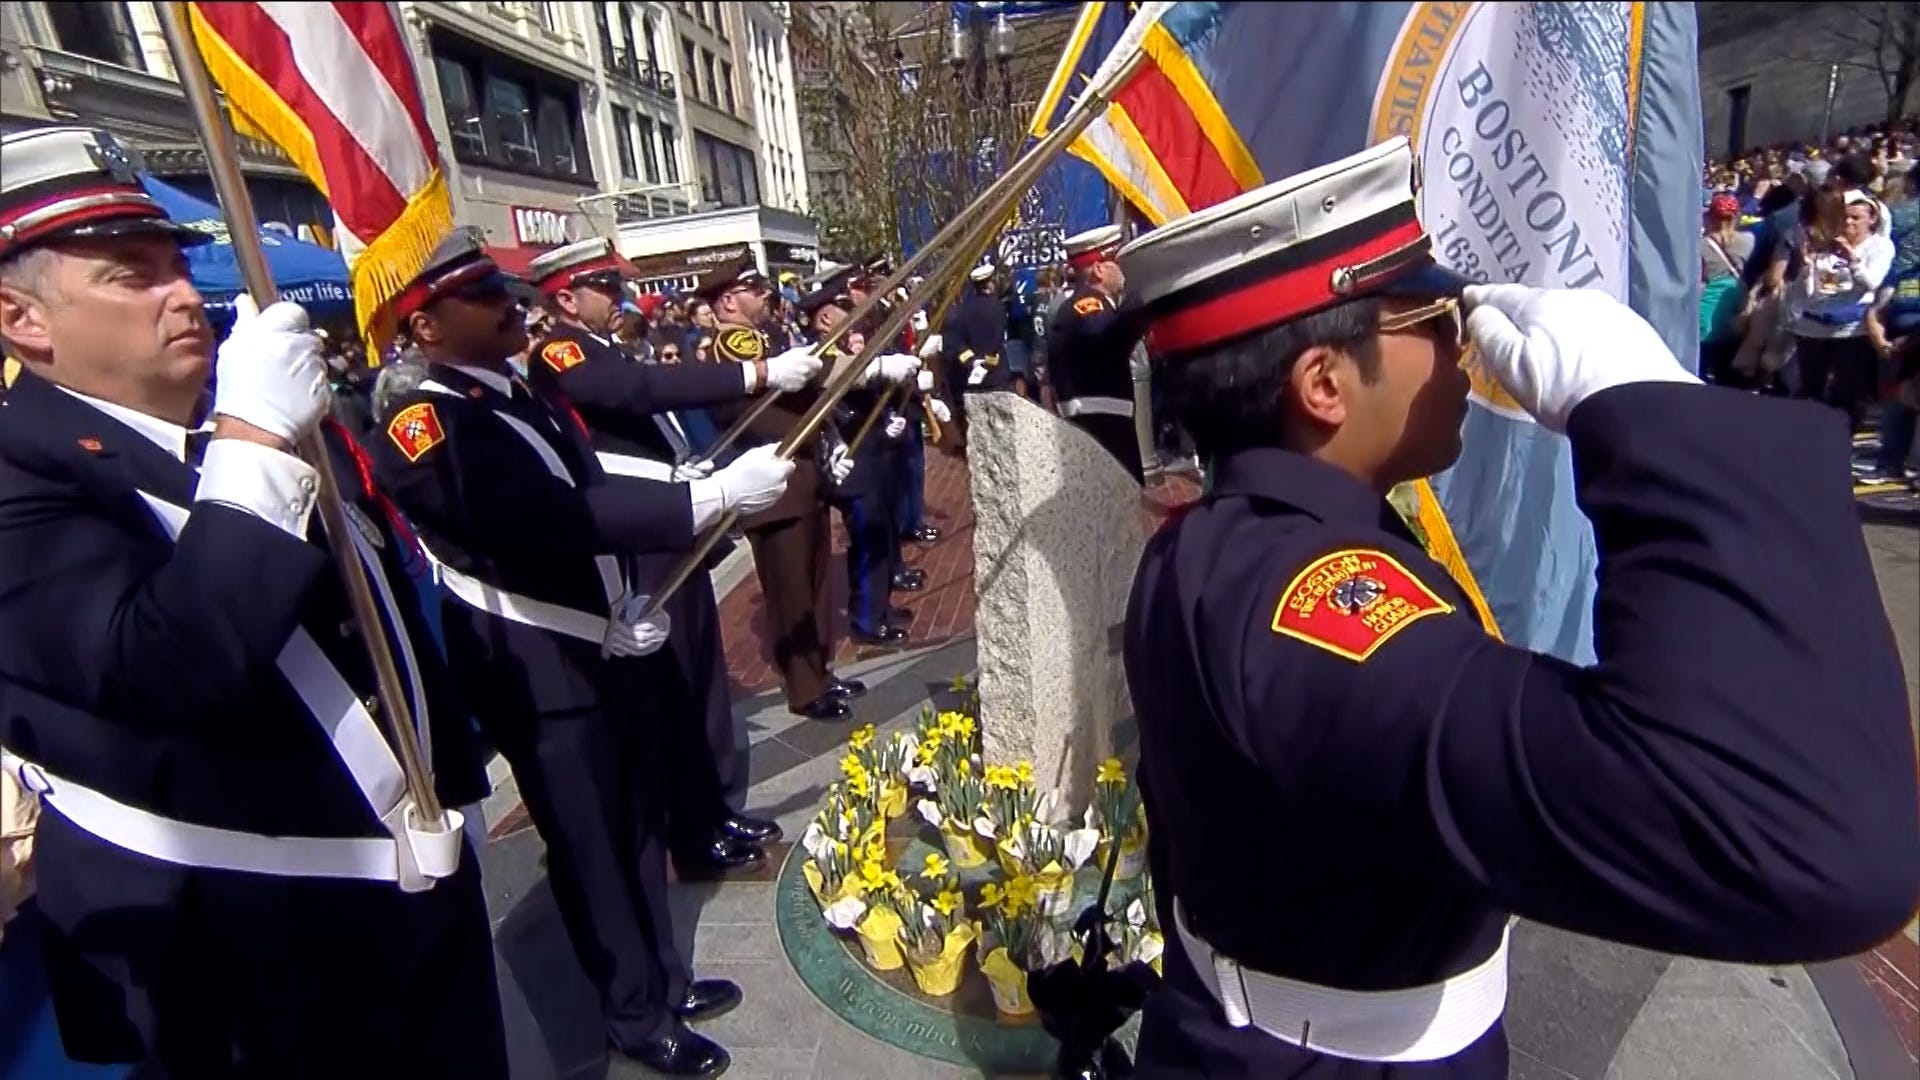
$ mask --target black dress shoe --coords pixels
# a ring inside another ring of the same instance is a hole
[[[830,690],[826,694],[802,707],[791,711],[808,719],[820,721],[843,721],[851,718],[852,713],[848,706]]]
[[[941,531],[933,526],[922,525],[903,534],[902,540],[924,544],[931,544],[937,542],[941,537]]]
[[[850,700],[864,695],[868,689],[866,684],[856,679],[842,679],[838,677],[833,677],[826,694],[844,700]]]
[[[665,1036],[631,1046],[617,1047],[619,1053],[660,1075],[671,1077],[690,1077],[701,1078],[718,1076],[730,1066],[731,1060],[726,1051],[710,1039],[676,1024],[675,1030]]]
[[[891,588],[896,591],[913,592],[918,591],[925,586],[925,576],[924,571],[916,570],[907,570],[893,575],[891,582]]]
[[[729,874],[755,870],[766,863],[766,853],[754,842],[727,835],[723,835],[698,851],[675,855],[673,861],[677,876],[684,881],[714,880]]]
[[[730,815],[721,822],[720,828],[723,833],[738,840],[756,844],[764,844],[778,840],[783,835],[780,826],[773,821],[750,817],[744,814],[736,813]]]
[[[907,630],[886,625],[873,635],[857,633],[849,634],[853,641],[863,646],[883,648],[893,648],[904,644],[908,637]]]
[[[695,980],[690,984],[682,1001],[673,1006],[672,1011],[677,1018],[689,1022],[697,1022],[717,1017],[731,1011],[741,1003],[744,994],[736,983],[722,979]]]

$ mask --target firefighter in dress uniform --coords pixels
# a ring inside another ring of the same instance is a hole
[[[630,265],[601,237],[546,252],[529,265],[529,275],[557,316],[550,332],[531,352],[527,379],[536,390],[557,390],[584,419],[603,467],[625,474],[675,482],[705,478],[711,466],[697,461],[673,411],[735,402],[768,388],[797,392],[820,370],[822,364],[803,349],[771,356],[757,363],[650,365],[632,360],[607,336],[619,315]],[[727,801],[748,786],[744,731],[736,732],[716,599],[709,578],[702,573],[682,586],[665,605],[674,629],[669,641],[676,677],[657,679],[647,717],[663,724],[669,767],[669,845],[677,874],[688,880],[764,865],[763,844],[780,836],[776,823],[743,815]],[[678,558],[669,556],[634,556],[630,570],[643,590],[670,573]]]
[[[1703,387],[1638,315],[1599,291],[1472,285],[1436,265],[1415,210],[1414,160],[1402,138],[1151,232],[1119,253],[1178,419],[1215,463],[1211,491],[1148,543],[1126,619],[1125,664],[1139,720],[1150,859],[1167,936],[1166,985],[1147,1005],[1137,1049],[1141,1076],[1269,1077],[1508,1076],[1504,1028],[1510,913],[1615,942],[1724,961],[1773,964],[1843,957],[1887,939],[1909,920],[1920,881],[1913,750],[1901,669],[1847,487],[1848,430],[1830,411]],[[1467,334],[1495,376],[1546,429],[1571,439],[1575,482],[1600,550],[1592,668],[1504,644],[1484,630],[1472,599],[1424,549],[1383,497],[1396,484],[1445,470],[1458,454],[1470,380],[1458,366]]]
[[[962,446],[967,442],[968,420],[966,401],[968,394],[1012,389],[1012,374],[1004,359],[1006,340],[1006,308],[994,292],[995,270],[991,263],[984,263],[970,271],[967,285],[940,328],[946,385],[951,395],[956,438]]]
[[[797,715],[824,721],[848,720],[852,714],[847,702],[865,693],[864,683],[835,677],[828,666],[833,653],[830,614],[827,603],[831,534],[824,485],[847,472],[849,461],[842,438],[830,421],[796,453],[797,466],[785,495],[770,508],[742,519],[762,588],[774,665],[780,674],[789,709]],[[709,303],[716,317],[715,358],[738,363],[758,363],[766,357],[766,339],[757,326],[765,311],[766,281],[747,259],[716,270],[698,286],[697,295]],[[816,388],[783,395],[747,428],[746,437],[774,446],[799,424],[818,397]],[[884,354],[870,363],[872,377],[911,378],[918,369],[918,359]],[[715,412],[728,423],[732,418],[724,408]]]
[[[913,389],[902,394],[895,412],[909,422],[893,448],[894,467],[889,470],[894,520],[903,541],[927,545],[937,542],[941,532],[924,521],[925,436],[918,422],[919,402],[925,400],[927,409],[943,424],[952,419],[945,405],[934,395],[937,374],[925,365],[927,354],[911,336],[926,333],[925,312],[916,312],[913,320],[889,348],[922,356],[923,368]],[[892,275],[891,260],[878,255],[848,279],[849,312],[866,301],[876,281]],[[924,573],[909,570],[901,558],[896,557],[894,565],[898,591],[916,591],[924,586]],[[904,292],[882,299],[860,329],[864,335],[876,330],[895,302],[904,302]]]
[[[1064,246],[1077,283],[1058,311],[1048,334],[1049,375],[1060,415],[1085,431],[1105,448],[1138,482],[1144,482],[1144,471],[1134,419],[1134,387],[1131,358],[1140,337],[1137,317],[1120,309],[1126,276],[1114,258],[1121,245],[1121,230],[1115,226],[1105,226],[1067,238]]]
[[[861,645],[893,648],[905,643],[912,612],[891,604],[891,580],[900,564],[898,530],[893,519],[896,455],[889,452],[898,439],[888,437],[880,420],[857,451],[839,452],[828,463],[829,501],[839,512],[847,534],[848,625],[852,636]],[[825,338],[851,313],[852,301],[839,280],[830,280],[801,298],[799,304],[817,341]],[[837,431],[856,432],[881,395],[891,387],[881,384],[856,387],[842,398],[833,415]],[[836,346],[827,353],[836,360],[849,355]]]
[[[212,238],[172,223],[144,191],[127,154],[104,130],[45,128],[0,139],[0,342],[24,367],[0,410],[0,762],[44,803],[38,834],[39,906],[55,1010],[67,1055],[80,1062],[135,1063],[142,1077],[337,1076],[376,1062],[402,1073],[505,1077],[505,1050],[480,873],[454,815],[409,839],[403,777],[376,707],[371,663],[325,543],[354,543],[445,805],[477,801],[486,786],[464,705],[442,667],[403,561],[411,540],[368,485],[346,431],[326,420],[327,371],[301,308],[282,302],[257,315],[243,298],[235,328],[218,350],[181,250]],[[312,515],[318,475],[294,446],[320,427],[355,535],[322,539]]]
[[[700,528],[730,509],[750,511],[777,500],[791,467],[753,452],[710,477],[675,483],[611,474],[598,463],[586,427],[563,398],[536,391],[512,373],[506,359],[528,348],[524,325],[499,270],[469,231],[452,232],[393,306],[404,332],[425,361],[426,378],[395,396],[391,415],[371,449],[377,476],[416,528],[448,600],[443,612],[450,665],[472,692],[477,719],[511,767],[535,827],[547,845],[549,880],[575,956],[598,990],[609,1041],[616,1051],[668,1076],[711,1076],[728,1066],[726,1051],[684,1025],[734,1007],[741,990],[724,980],[695,980],[675,942],[667,892],[667,773],[672,770],[651,692],[678,673],[654,654],[666,644],[670,618],[644,618],[646,583],[633,580],[629,556],[688,550]]]

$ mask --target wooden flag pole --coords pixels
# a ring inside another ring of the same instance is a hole
[[[434,827],[444,818],[399,674],[382,628],[385,624],[372,594],[339,493],[339,487],[323,437],[316,431],[300,443],[301,455],[318,473],[317,503],[329,547],[376,675],[379,711],[390,727],[410,795],[423,826]],[[215,97],[212,84],[194,41],[185,2],[164,2],[155,4],[165,40],[207,158],[213,185],[225,217],[235,254],[249,295],[262,310],[280,298],[259,237],[259,227],[233,145],[232,132]]]

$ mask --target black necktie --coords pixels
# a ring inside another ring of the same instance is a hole
[[[184,461],[191,467],[197,470],[201,467],[209,443],[212,437],[212,431],[191,431],[186,436]]]

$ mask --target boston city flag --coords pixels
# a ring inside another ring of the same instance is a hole
[[[226,96],[238,129],[278,145],[330,201],[337,220],[336,241],[348,264],[359,325],[375,346],[384,342],[383,309],[423,267],[432,250],[452,226],[450,196],[400,20],[392,4],[347,2],[269,3],[225,2],[188,4],[196,43],[210,74]]]
[[[1703,141],[1692,3],[1240,3],[1086,4],[1034,127],[1044,132],[1087,77],[1139,47],[1149,59],[1070,151],[1098,168],[1143,218],[1156,225],[1268,182],[1332,162],[1397,134],[1411,139],[1424,176],[1419,205],[1438,257],[1477,281],[1602,289],[1632,305],[1690,365],[1697,352],[1699,204]],[[1590,663],[1595,550],[1589,526],[1575,505],[1569,443],[1536,425],[1468,356],[1475,387],[1459,463],[1418,486],[1418,524],[1434,554],[1465,585],[1490,629],[1515,644]]]

